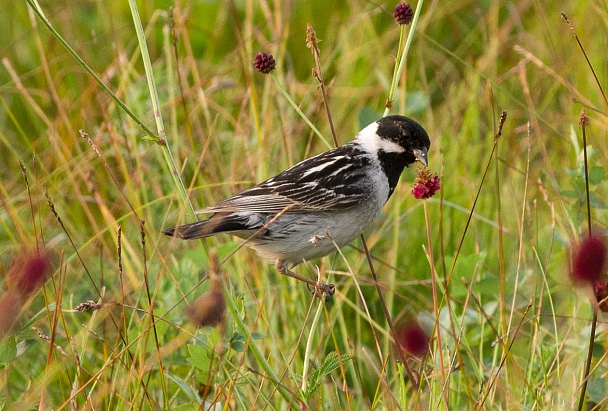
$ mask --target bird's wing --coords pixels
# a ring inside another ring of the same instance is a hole
[[[367,153],[361,151],[357,145],[349,144],[307,159],[284,171],[280,174],[234,196],[196,213],[238,212],[245,211],[266,213],[293,212],[318,212],[344,210],[361,203],[369,198],[371,190],[369,177],[367,173],[372,160]]]

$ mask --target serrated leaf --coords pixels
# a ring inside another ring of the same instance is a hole
[[[215,374],[211,368],[212,366],[216,366],[219,360],[212,347],[190,344],[188,346],[188,350],[190,357],[186,358],[187,362],[193,365],[197,369],[201,372],[195,373],[194,378],[198,381],[208,386],[215,378]]]
[[[314,393],[320,386],[323,378],[339,368],[340,364],[343,364],[353,358],[347,354],[342,354],[340,358],[335,351],[327,355],[320,367],[316,368],[314,372],[311,375],[307,383],[307,388],[303,394],[306,400],[311,398]]]
[[[198,345],[190,344],[187,346],[190,356],[186,360],[195,367],[200,370],[204,372],[208,372],[211,365],[211,357],[213,353],[211,349]]]

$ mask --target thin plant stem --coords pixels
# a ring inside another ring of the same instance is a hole
[[[583,384],[582,382],[581,388],[577,410],[582,411],[585,401],[585,397],[590,371],[591,364],[593,356],[593,349],[595,338],[596,329],[598,316],[598,309],[597,304],[592,303],[592,307],[593,313],[589,341],[587,356],[585,364],[584,374]]]
[[[567,23],[573,34],[579,46],[592,73],[601,93],[605,103],[608,107],[608,99],[605,94],[600,82],[583,46],[578,37],[575,31],[573,26],[564,12],[560,13],[564,19]]]
[[[388,324],[395,343],[398,341],[396,330],[393,323],[384,298],[382,292],[378,277],[372,263],[372,258],[364,236],[360,236],[362,243],[370,269],[371,273],[381,304],[382,309]],[[420,381],[415,376],[408,364],[402,349],[397,347],[397,352],[400,359],[403,364],[413,386],[415,391],[418,389]]]
[[[290,407],[295,410],[299,410],[300,409],[294,400],[295,398],[281,383],[273,368],[271,367],[253,338],[248,328],[242,318],[238,310],[236,303],[233,298],[226,298],[227,307],[239,330],[243,335],[250,351],[265,372],[268,378],[272,381],[277,384],[277,389],[283,398]],[[223,291],[225,296],[229,296],[233,295],[224,281],[222,283]]]
[[[435,316],[435,334],[437,341],[439,362],[440,366],[440,373],[442,380],[442,387],[443,385],[442,393],[444,401],[444,406],[447,411],[449,408],[449,400],[446,388],[445,390],[447,378],[446,380],[441,334],[441,328],[439,320],[440,311],[438,295],[437,278],[434,263],[431,228],[427,202],[423,201],[425,220],[427,235],[429,260],[430,264],[433,305]]]
[[[589,123],[589,120],[586,114],[583,106],[579,119],[579,124],[582,130],[584,166],[586,202],[587,220],[588,232],[587,234],[591,239],[592,235],[592,225],[590,199],[587,146],[586,129]],[[590,372],[591,364],[593,356],[593,348],[595,340],[595,334],[598,316],[598,307],[596,303],[591,302],[593,313],[591,328],[589,339],[588,349],[582,383],[578,406],[578,411],[582,411],[585,399],[586,390]],[[568,19],[563,15],[566,20]]]
[[[154,312],[154,299],[152,296],[150,285],[147,264],[146,241],[146,232],[143,219],[140,224],[140,231],[142,251],[143,276],[146,294],[148,302],[149,311],[147,313],[149,316],[151,326],[146,328],[144,341],[147,342],[147,337],[149,328],[152,328],[158,363],[160,379],[162,387],[163,397],[165,409],[170,409],[169,397],[166,380],[165,371],[158,334],[157,324]],[[149,397],[148,388],[148,384],[141,384],[144,386],[146,397]],[[149,373],[147,378],[151,379],[151,373]]]
[[[460,252],[462,248],[466,234],[474,213],[476,205],[479,199],[481,191],[490,167],[492,160],[497,148],[498,141],[502,133],[502,129],[507,116],[507,110],[502,110],[497,133],[494,138],[493,146],[480,183],[472,206],[462,235],[457,248],[452,265],[445,282],[447,288],[450,284]]]
[[[333,148],[331,144],[325,139],[321,133],[308,118],[302,111],[299,107],[287,92],[278,79],[274,73],[275,72],[271,72],[270,75],[279,89],[290,104],[300,116],[307,124],[329,149]]]
[[[334,142],[335,147],[339,146],[328,102],[326,90],[322,74],[320,62],[320,52],[317,43],[316,33],[313,29],[312,25],[308,24],[307,27],[307,47],[311,48],[315,63],[316,68],[313,71],[313,76],[318,80],[321,90],[325,109],[327,114],[331,132]]]
[[[383,117],[387,116],[393,104],[393,100],[394,92],[398,83],[397,74],[399,67],[398,61],[399,63],[403,54],[404,54],[402,48],[403,41],[405,33],[405,25],[400,25],[400,34],[399,38],[398,51],[396,59],[391,84],[389,91],[389,95],[385,104],[385,110],[383,114]]]
[[[315,315],[311,324],[310,331],[307,341],[305,351],[303,367],[302,378],[302,383],[301,388],[302,392],[305,392],[308,380],[308,366],[310,359],[310,352],[312,348],[312,343],[315,335],[314,331],[316,330],[319,319],[323,311],[324,303],[322,299],[319,299],[319,303],[316,310]]]
[[[148,85],[156,124],[158,133],[158,140],[155,141],[161,146],[161,151],[167,165],[170,170],[174,184],[191,220],[195,222],[196,218],[194,209],[188,197],[184,184],[178,171],[168,143],[163,120],[160,107],[160,102],[152,69],[152,65],[147,46],[144,30],[135,0],[128,0],[137,36]]]
[[[131,119],[144,130],[149,139],[163,147],[162,153],[170,169],[173,180],[182,201],[185,205],[192,220],[196,218],[194,214],[194,210],[188,199],[187,195],[166,140],[164,133],[164,128],[160,114],[160,106],[156,92],[156,88],[151,75],[151,65],[148,54],[142,27],[134,0],[129,1],[131,6],[137,34],[147,75],[152,97],[153,105],[156,109],[154,111],[160,136],[156,134],[137,117],[128,107],[101,79],[92,69],[67,42],[53,26],[47,18],[38,3],[34,0],[26,0],[28,4],[34,12],[56,39],[57,39],[79,64],[97,83],[101,88],[105,90],[116,103],[120,107],[124,110]]]
[[[38,4],[35,0],[25,0],[47,28],[59,42],[72,56],[97,83],[103,89],[107,92],[110,96],[135,122],[139,126],[144,130],[149,137],[155,141],[159,141],[159,137],[138,118],[126,105],[101,79],[75,51],[51,24]]]
[[[398,59],[399,63],[393,77],[393,81],[389,90],[389,95],[388,102],[391,102],[394,94],[395,89],[404,67],[406,58],[412,41],[413,35],[408,35],[403,51],[399,60]],[[410,28],[409,33],[413,33],[417,25],[418,20],[424,1],[425,0],[420,0],[416,7],[416,9]],[[390,108],[388,104],[384,111],[383,118],[389,114]],[[402,25],[402,36],[404,29]],[[401,37],[400,39],[400,46],[401,44]]]
[[[586,130],[589,121],[585,111],[584,106],[581,111],[579,122],[582,130],[583,149],[584,165],[585,182],[586,204],[587,217],[588,235],[591,236],[592,234],[592,221],[591,217],[590,196],[589,180],[588,163],[587,143]]]
[[[514,331],[513,336],[508,346],[504,343],[500,342],[504,347],[503,353],[496,371],[488,382],[482,399],[478,401],[476,409],[477,411],[481,411],[484,407],[486,401],[489,396],[492,389],[495,385],[506,360],[511,351],[511,350],[520,330],[526,319],[526,316],[532,306],[532,300],[530,300],[527,305],[524,311],[521,319]],[[474,300],[480,308],[482,314],[481,304],[475,296],[472,296]],[[485,319],[489,322],[489,317]],[[496,333],[497,329],[493,329]],[[527,384],[529,382],[523,381]]]

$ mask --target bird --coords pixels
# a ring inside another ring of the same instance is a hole
[[[245,245],[255,250],[260,256],[273,260],[279,273],[302,281],[312,286],[316,296],[327,299],[334,294],[336,286],[319,282],[293,272],[292,268],[304,261],[322,257],[348,244],[361,234],[381,213],[383,207],[393,193],[404,169],[417,161],[427,168],[430,139],[424,128],[414,120],[400,115],[389,115],[366,126],[348,143],[304,160],[273,177],[220,202],[198,211],[197,214],[211,214],[203,220],[162,230],[165,235],[188,240],[223,234],[230,234],[246,240]]]

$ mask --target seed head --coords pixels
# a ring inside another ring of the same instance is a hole
[[[275,69],[276,63],[273,56],[268,53],[264,53],[260,52],[255,56],[253,64],[257,71],[264,74],[268,74]]]
[[[10,272],[7,278],[7,287],[18,294],[22,298],[26,299],[40,288],[48,278],[52,271],[52,263],[50,255],[47,251],[22,251],[20,255],[16,258],[11,267]]]
[[[424,168],[418,168],[418,175],[413,186],[412,190],[412,194],[418,199],[427,199],[435,195],[440,188],[440,181],[439,177],[435,174],[431,173],[428,169]]]
[[[393,16],[397,24],[402,25],[406,25],[410,24],[413,18],[413,11],[410,5],[401,1],[394,9]]]
[[[575,283],[580,283],[593,284],[601,282],[602,278],[606,271],[606,262],[608,251],[605,240],[603,237],[597,235],[595,236],[592,235],[585,238],[573,253],[571,276]]]
[[[219,261],[217,253],[213,251],[210,254],[210,266],[209,275],[211,282],[209,291],[199,297],[186,309],[186,313],[190,321],[199,327],[210,326],[219,326],[224,330],[226,311],[226,302],[222,290],[222,283],[221,274],[219,270]]]
[[[427,353],[429,346],[429,338],[425,332],[417,322],[412,320],[403,324],[397,331],[398,346],[410,354],[417,357],[422,357]]]
[[[190,321],[197,326],[201,327],[208,326],[216,326],[224,323],[225,319],[226,303],[223,295],[221,291],[213,290],[200,296],[186,309],[186,313]]]
[[[23,274],[18,282],[18,288],[23,296],[29,295],[34,292],[43,285],[51,271],[51,261],[48,255],[38,254],[38,253],[29,257],[26,262],[25,266],[23,269]]]

